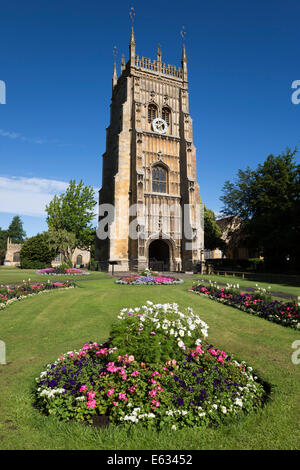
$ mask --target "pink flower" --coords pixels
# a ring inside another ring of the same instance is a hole
[[[135,356],[131,355],[128,357],[128,361],[129,363],[134,361],[134,357]]]
[[[117,406],[117,402],[113,401],[113,406]]]
[[[136,376],[140,374],[140,372],[136,370],[134,370],[131,374],[131,376]]]
[[[97,356],[99,354],[103,354],[103,355],[107,354],[107,348],[103,348],[96,352]]]
[[[84,385],[82,386],[81,387],[79,391],[81,392],[86,390],[87,388],[88,387]]]
[[[153,331],[149,333],[152,335],[154,335],[157,334]]]
[[[161,374],[159,372],[155,371],[152,373],[152,376],[156,376],[157,375],[161,377]]]
[[[157,393],[156,389],[154,389],[150,391],[149,394],[150,396],[154,397],[158,394]]]
[[[96,394],[97,393],[93,391],[91,392],[87,392],[87,395],[89,400],[93,400]]]
[[[121,399],[127,400],[127,398],[126,393],[119,393],[118,398],[119,400],[123,400]]]
[[[113,389],[109,389],[107,392],[107,396],[109,396],[113,394],[114,393],[114,389],[112,388]]]
[[[89,400],[87,403],[87,407],[91,409],[95,408],[96,406],[96,401],[94,400]]]

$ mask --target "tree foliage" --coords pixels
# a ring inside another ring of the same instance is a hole
[[[92,222],[95,216],[94,207],[97,203],[94,197],[94,189],[90,186],[85,186],[81,180],[79,184],[76,184],[75,180],[70,180],[69,185],[65,192],[58,196],[56,195],[46,208],[48,226],[50,231],[59,231],[63,230],[75,234],[75,240],[73,249],[77,248],[88,249],[93,239],[93,231]]]
[[[5,258],[7,246],[8,231],[0,228],[0,265],[4,263],[3,262]]]
[[[72,256],[73,252],[76,247],[76,238],[75,234],[63,229],[57,230],[49,230],[48,235],[49,246],[53,248],[55,252],[60,253],[63,255],[65,261],[68,265],[72,266]]]
[[[288,149],[283,153],[277,156],[269,155],[263,164],[259,164],[255,171],[248,167],[245,171],[239,170],[235,182],[226,181],[223,188],[223,195],[221,199],[224,205],[222,212],[226,215],[237,214],[242,219],[244,228],[244,239],[248,246],[261,248],[266,261],[269,265],[284,266],[289,258],[291,264],[296,265],[300,260],[300,165],[295,162],[296,149],[292,151]]]
[[[8,228],[8,235],[11,240],[12,243],[21,244],[24,240],[26,236],[25,230],[24,232],[23,228],[23,223],[20,217],[21,216],[14,216]]]
[[[57,254],[56,250],[50,247],[49,242],[49,236],[47,232],[36,235],[27,239],[22,246],[20,251],[21,267],[24,268],[32,268],[36,269],[51,266],[51,262]]]
[[[225,248],[225,243],[221,237],[222,234],[220,229],[217,224],[215,214],[212,210],[208,209],[204,205],[204,245],[206,249],[213,250],[217,248],[224,250]]]

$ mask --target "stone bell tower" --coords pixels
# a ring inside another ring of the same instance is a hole
[[[103,157],[102,187],[99,193],[99,225],[97,231],[96,259],[108,266],[110,261],[115,263],[114,269],[119,271],[140,270],[147,267],[160,271],[169,271],[190,270],[194,264],[200,261],[204,238],[201,210],[202,206],[196,174],[196,152],[193,142],[192,120],[189,113],[189,105],[186,49],[183,41],[181,65],[179,69],[162,61],[162,52],[159,44],[157,51],[157,58],[154,60],[136,55],[136,46],[133,26],[132,25],[129,48],[129,61],[125,64],[124,54],[121,61],[121,73],[118,78],[115,62],[112,80],[112,99],[110,113],[110,123],[107,129],[106,150]]]

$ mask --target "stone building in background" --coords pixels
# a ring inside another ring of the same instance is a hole
[[[157,51],[157,58],[154,60],[136,55],[136,44],[132,26],[129,49],[129,59],[126,64],[123,54],[121,62],[121,73],[118,78],[115,62],[112,81],[112,98],[110,112],[110,123],[107,129],[106,150],[103,156],[102,187],[99,193],[99,224],[97,232],[98,237],[95,258],[108,267],[110,263],[115,263],[114,269],[119,271],[138,270],[146,268],[161,270],[191,270],[193,265],[201,261],[204,245],[203,217],[201,218],[202,208],[196,170],[196,152],[193,142],[192,120],[189,113],[189,104],[186,49],[183,42],[181,68],[165,64],[162,59],[162,52],[159,44]],[[108,217],[109,205],[113,207],[112,218]]]
[[[4,263],[5,266],[20,266],[20,251],[22,247],[22,244],[17,244],[11,243],[10,237],[7,240],[7,246],[5,258]],[[73,254],[72,259],[72,263],[73,267],[88,267],[90,260],[90,251],[86,250],[83,250],[76,248]],[[58,266],[64,263],[63,257],[60,253],[52,262],[51,265],[54,267]]]

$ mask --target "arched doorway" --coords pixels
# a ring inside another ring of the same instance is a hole
[[[169,246],[167,242],[161,239],[155,239],[150,243],[149,248],[149,269],[157,271],[170,271],[170,250]]]

